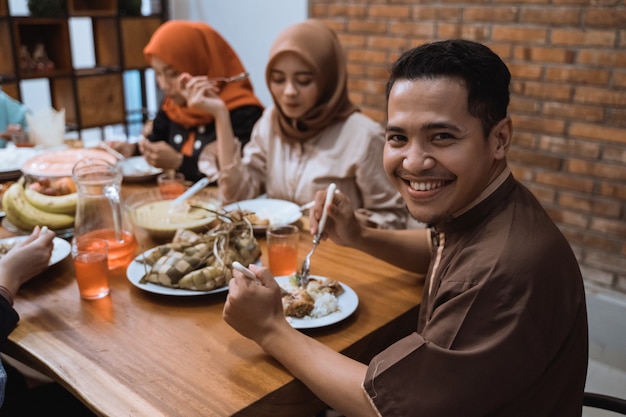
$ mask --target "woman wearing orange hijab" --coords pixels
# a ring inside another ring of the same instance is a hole
[[[262,113],[263,106],[255,94],[248,78],[228,83],[212,80],[218,78],[227,78],[246,72],[234,49],[211,27],[205,23],[172,20],[166,22],[157,29],[144,49],[145,57],[154,70],[157,82],[165,97],[152,125],[152,129],[139,144],[139,149],[149,163],[155,167],[183,172],[187,180],[195,181],[205,175],[198,170],[198,158],[202,150],[208,145],[214,146],[217,138],[216,125],[222,123],[230,126],[234,135],[243,143],[248,143],[253,126]],[[211,113],[209,109],[195,105],[197,101],[189,98],[198,84],[218,95],[225,104],[228,112]],[[204,167],[204,172],[217,172],[217,167]]]

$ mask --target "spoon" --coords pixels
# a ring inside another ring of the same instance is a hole
[[[314,200],[300,206],[299,209],[302,213],[303,212],[310,209],[310,208],[314,206],[315,202]]]
[[[181,207],[185,201],[205,187],[210,183],[210,178],[204,177],[198,181],[183,193],[172,201],[170,207],[169,211],[170,213],[177,209]]]
[[[119,152],[114,149],[104,141],[100,141],[102,142],[99,142],[99,147],[100,147],[109,153],[114,156],[119,160],[122,161],[126,159],[126,157]]]
[[[262,284],[258,277],[249,269],[247,268],[237,261],[232,262],[232,267],[237,270],[241,272],[243,275],[259,284]]]

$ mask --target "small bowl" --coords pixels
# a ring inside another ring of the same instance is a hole
[[[147,231],[151,238],[158,241],[164,241],[171,240],[178,229],[185,229],[197,232],[209,230],[218,219],[212,211],[218,210],[221,205],[219,201],[210,190],[205,189],[190,197],[184,205],[182,209],[170,210],[172,199],[164,198],[158,190],[152,190],[135,193],[126,199],[124,204],[127,212],[134,225]]]

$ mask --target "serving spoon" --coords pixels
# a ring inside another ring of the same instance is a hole
[[[170,214],[177,210],[181,209],[185,201],[208,185],[210,182],[210,178],[204,177],[192,185],[192,186],[179,196],[172,200],[168,212]]]

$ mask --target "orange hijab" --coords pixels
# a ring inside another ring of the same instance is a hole
[[[278,124],[282,138],[303,141],[309,139],[330,125],[345,119],[359,109],[349,99],[347,89],[347,72],[344,53],[338,38],[334,32],[319,21],[308,20],[289,27],[278,36],[270,50],[270,56],[266,69],[266,83],[270,87],[270,71],[274,62],[278,56],[286,52],[291,52],[296,54],[308,64],[318,85],[320,95],[314,107],[298,119],[287,118],[274,98],[273,121]]]
[[[150,40],[143,50],[146,59],[150,64],[152,56],[159,58],[180,73],[186,72],[193,76],[205,75],[210,78],[217,77],[230,77],[246,71],[236,53],[224,39],[210,26],[204,23],[172,20],[164,23],[155,31]],[[248,105],[263,106],[255,95],[249,79],[244,80],[225,84],[219,95],[229,110]],[[171,120],[188,128],[201,125],[207,124],[213,121],[213,116],[209,113],[191,109],[177,104],[166,96],[161,107]]]

